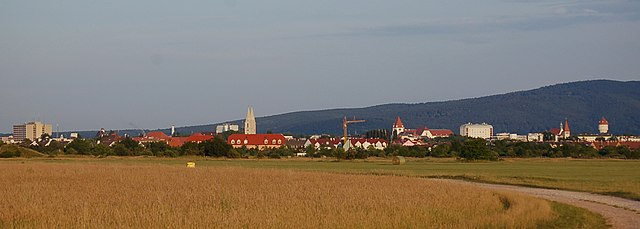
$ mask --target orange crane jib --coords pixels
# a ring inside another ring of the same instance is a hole
[[[355,116],[353,120],[347,120],[346,115],[343,120],[343,127],[345,144],[344,142],[345,145],[347,141],[347,130],[348,124],[357,123],[367,122],[365,121],[367,120],[357,120],[356,121]]]

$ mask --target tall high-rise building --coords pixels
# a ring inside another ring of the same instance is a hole
[[[249,106],[248,109],[245,121],[244,132],[246,134],[256,134],[256,122],[254,114],[253,107]]]
[[[52,124],[46,124],[39,122],[28,122],[28,123],[16,125],[13,126],[13,135],[15,141],[23,141],[26,139],[33,141],[39,138],[44,134],[52,135]]]

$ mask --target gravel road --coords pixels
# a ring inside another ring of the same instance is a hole
[[[584,208],[596,213],[603,215],[606,219],[608,224],[613,228],[628,229],[626,228],[636,229],[640,228],[640,201],[636,201],[622,198],[581,192],[559,190],[525,187],[509,185],[488,184],[471,182],[458,180],[442,179],[436,179],[448,182],[472,185],[491,189],[513,191],[519,192],[545,199],[568,204]]]

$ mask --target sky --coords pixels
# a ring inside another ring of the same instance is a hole
[[[477,97],[530,89],[559,83],[592,79],[640,80],[640,1],[608,0],[597,1],[527,0],[462,0],[440,1],[416,0],[280,0],[266,1],[232,0],[213,1],[113,0],[107,1],[85,0],[0,0],[0,133],[10,133],[12,125],[37,120],[52,124],[61,131],[80,130],[146,128],[151,129],[215,123],[245,118],[247,106],[253,105],[257,117],[296,111],[368,106],[389,103],[417,103]]]

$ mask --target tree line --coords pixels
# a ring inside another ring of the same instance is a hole
[[[558,158],[562,157],[583,158],[605,158],[640,159],[640,149],[632,150],[624,146],[608,146],[599,150],[581,143],[564,142],[558,143],[525,142],[506,140],[487,141],[483,139],[476,139],[459,136],[453,136],[446,138],[440,138],[427,141],[426,145],[410,147],[392,144],[383,150],[376,149],[371,146],[367,149],[358,148],[347,150],[340,148],[325,148],[317,149],[312,146],[305,148],[295,148],[284,146],[277,148],[259,150],[246,148],[234,148],[219,136],[200,143],[188,142],[179,147],[171,147],[165,142],[154,142],[141,144],[128,137],[110,146],[100,144],[94,139],[77,139],[65,145],[56,141],[50,141],[48,145],[31,145],[29,141],[25,141],[22,146],[50,155],[90,155],[102,157],[111,156],[152,156],[163,157],[200,156],[238,158],[273,158],[290,157],[301,155],[314,158],[329,157],[341,159],[365,159],[369,157],[379,157],[400,156],[421,158],[426,157],[450,157],[471,160],[496,160],[500,158],[518,158],[541,157]],[[3,157],[15,157],[20,155],[15,152],[4,152]]]

